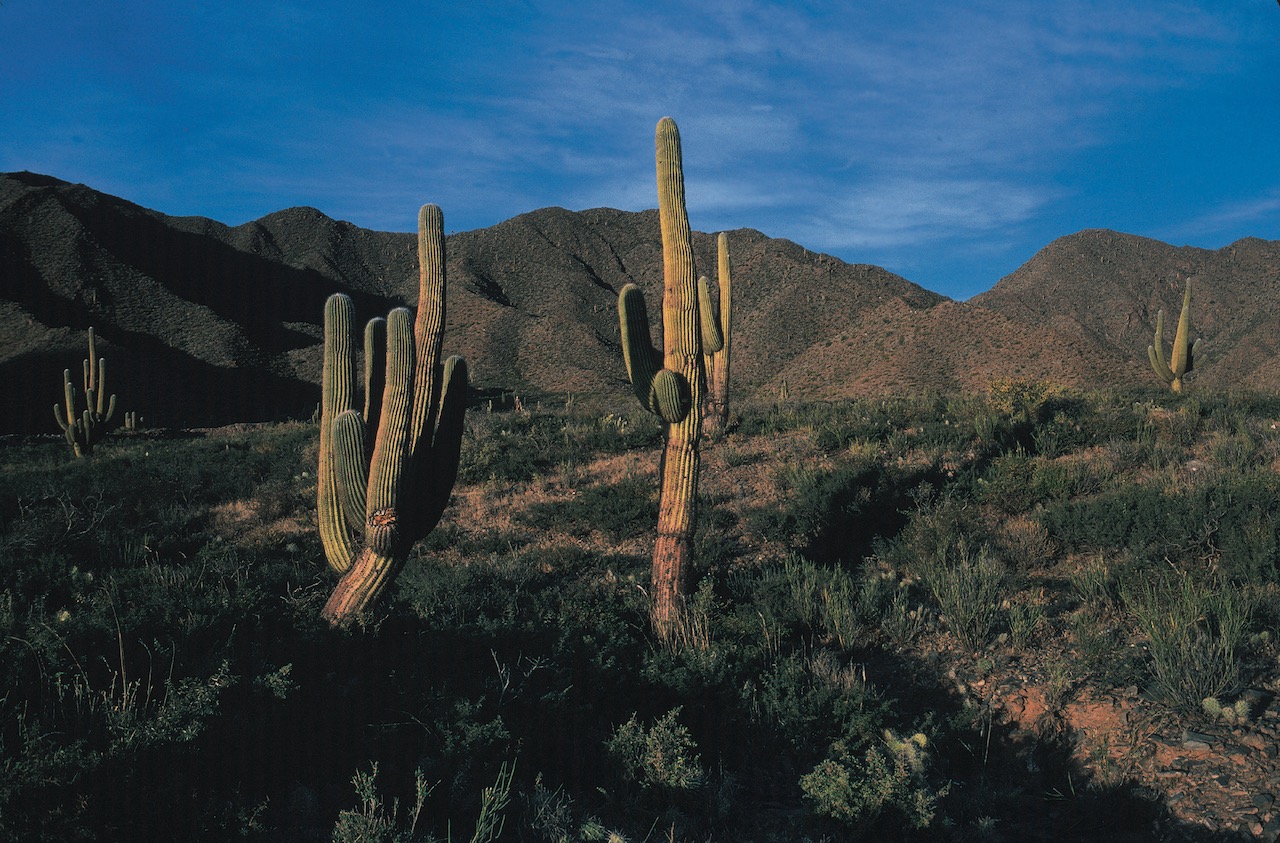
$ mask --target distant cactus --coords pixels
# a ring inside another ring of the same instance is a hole
[[[135,432],[141,429],[144,419],[134,411],[129,411],[124,414],[123,421],[125,430],[131,432]]]
[[[722,347],[717,352],[704,348],[704,363],[707,375],[707,400],[702,422],[703,433],[711,437],[723,435],[728,428],[729,404],[729,382],[731,339],[732,291],[727,236],[723,231],[717,237],[719,302],[718,319]],[[706,292],[707,280],[703,277],[699,282],[702,301],[706,302],[706,310],[714,314],[710,307],[709,296]]]
[[[690,228],[685,204],[679,132],[673,120],[665,116],[658,124],[655,137],[657,178],[664,265],[663,329],[664,353],[661,357],[651,343],[643,295],[635,285],[627,284],[619,294],[619,312],[625,362],[633,388],[643,405],[666,421],[666,442],[662,465],[661,494],[651,582],[651,618],[656,632],[665,639],[674,631],[688,587],[692,538],[695,527],[702,397],[704,393],[703,353],[718,351],[723,345],[719,324],[700,304],[695,276]]]
[[[333,626],[342,626],[376,602],[401,569],[413,544],[434,529],[446,506],[457,474],[468,383],[466,361],[456,356],[439,365],[445,317],[445,290],[443,220],[438,207],[426,204],[419,213],[420,288],[416,324],[408,308],[395,308],[386,319],[373,319],[366,328],[365,414],[355,409],[352,301],[347,295],[335,294],[326,302],[318,480],[318,514],[321,540],[330,566],[343,576],[321,614]]]
[[[68,369],[64,370],[64,389],[65,411],[62,405],[54,404],[54,415],[76,457],[91,455],[94,446],[105,434],[107,426],[115,411],[117,397],[112,394],[104,407],[106,367],[104,358],[96,358],[95,334],[93,328],[88,328],[89,357],[83,363],[83,379],[86,408],[82,411],[77,410],[77,395]]]
[[[1155,373],[1176,393],[1182,392],[1184,376],[1192,371],[1201,340],[1190,343],[1190,312],[1191,280],[1187,279],[1183,304],[1173,345],[1171,363],[1166,365],[1164,361],[1163,338],[1163,310],[1158,311],[1153,345],[1148,347],[1148,356]]]

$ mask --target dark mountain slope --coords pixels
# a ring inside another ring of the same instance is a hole
[[[322,302],[335,290],[352,294],[360,320],[416,300],[417,266],[414,235],[365,230],[308,208],[289,208],[234,228],[201,217],[171,217],[51,176],[0,174],[0,377],[15,400],[0,422],[2,432],[51,432],[62,368],[78,372],[86,351],[84,328],[95,326],[122,409],[138,409],[154,424],[192,427],[310,415],[318,399]],[[1186,278],[1194,279],[1193,325],[1205,348],[1191,386],[1280,388],[1274,325],[1280,314],[1280,243],[1247,238],[1218,251],[1179,247],[1111,231],[1090,230],[1058,239],[988,291],[964,303],[949,301],[879,267],[850,264],[747,228],[729,233],[735,289],[734,390],[738,397],[773,397],[784,379],[795,399],[821,399],[916,389],[982,389],[994,377],[1040,377],[1079,387],[1153,383],[1145,358],[1158,308],[1165,308],[1170,339]],[[619,343],[615,296],[631,281],[645,291],[655,331],[660,325],[662,270],[657,212],[547,208],[447,239],[449,283],[446,352],[466,355],[477,390],[590,401],[615,409],[628,399]],[[701,273],[715,275],[715,236],[694,232],[695,256]],[[405,209],[405,228],[412,227],[416,209]]]

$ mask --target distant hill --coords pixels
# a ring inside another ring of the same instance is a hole
[[[233,228],[201,217],[172,217],[49,175],[0,174],[0,380],[13,400],[0,417],[0,432],[51,432],[62,369],[78,371],[86,352],[85,329],[93,324],[122,410],[138,410],[153,423],[179,427],[309,416],[318,401],[322,302],[333,291],[350,293],[362,320],[416,300],[417,271],[414,235],[365,230],[308,208],[290,208]],[[1194,326],[1206,339],[1203,371],[1191,383],[1275,388],[1273,313],[1280,308],[1280,242],[1244,240],[1218,251],[1183,248],[1112,232],[1088,231],[1058,239],[989,291],[967,302],[954,302],[876,266],[850,264],[746,228],[729,233],[735,288],[734,388],[738,395],[772,397],[783,378],[796,399],[837,398],[892,390],[978,388],[1000,375],[1048,377],[1077,386],[1151,381],[1144,358],[1158,306],[1176,315],[1185,277],[1195,277]],[[547,208],[447,239],[449,284],[446,352],[466,355],[477,391],[612,402],[627,400],[616,314],[616,292],[629,281],[646,290],[654,324],[660,324],[661,256],[657,213]],[[714,236],[694,232],[698,270],[714,275]]]

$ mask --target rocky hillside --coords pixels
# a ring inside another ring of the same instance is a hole
[[[86,352],[84,328],[94,325],[120,405],[165,426],[205,426],[310,415],[318,399],[323,299],[336,290],[352,294],[362,319],[416,300],[414,235],[364,230],[309,208],[290,208],[234,228],[200,217],[172,217],[47,175],[0,174],[0,377],[15,400],[0,418],[0,432],[50,432],[62,369],[77,371]],[[793,397],[819,399],[904,389],[979,388],[997,375],[1046,377],[1077,386],[1151,381],[1144,361],[1157,307],[1176,312],[1185,277],[1196,278],[1195,327],[1207,339],[1200,383],[1274,388],[1280,376],[1263,364],[1276,341],[1265,327],[1280,304],[1280,242],[1245,240],[1217,252],[1183,248],[1111,232],[1088,231],[1057,240],[988,292],[964,303],[946,299],[876,266],[850,264],[748,229],[729,232],[735,287],[735,389],[739,395],[773,396],[784,378]],[[662,283],[657,213],[548,208],[448,238],[449,301],[446,352],[466,355],[478,394],[504,392],[613,402],[626,400],[615,305],[620,286],[633,281],[645,289],[656,324]],[[714,273],[714,236],[694,233],[699,268]],[[407,229],[417,209],[405,209]]]

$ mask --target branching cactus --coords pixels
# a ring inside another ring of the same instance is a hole
[[[416,321],[407,308],[394,308],[386,319],[374,319],[365,327],[365,411],[355,410],[355,364],[351,299],[337,293],[326,302],[318,481],[318,518],[321,539],[329,565],[342,576],[321,614],[333,626],[344,626],[378,600],[403,566],[414,543],[434,529],[446,507],[457,474],[468,385],[466,362],[456,355],[439,364],[445,318],[445,287],[443,221],[439,208],[429,204],[419,211],[420,288]]]
[[[700,298],[696,283],[690,230],[685,204],[680,142],[677,126],[671,118],[662,118],[656,129],[656,164],[664,269],[663,324],[664,351],[660,356],[651,341],[643,294],[635,285],[627,284],[619,294],[619,311],[624,357],[632,386],[643,405],[666,421],[658,526],[653,561],[651,591],[651,617],[655,631],[664,639],[670,638],[681,612],[687,587],[696,514],[701,406],[704,392],[703,353],[718,351],[723,345],[718,322],[708,310],[705,284]]]
[[[1148,355],[1152,366],[1158,376],[1176,393],[1182,392],[1184,376],[1193,370],[1194,364],[1201,341],[1197,338],[1194,343],[1189,342],[1191,282],[1188,278],[1185,291],[1183,304],[1174,340],[1171,361],[1168,365],[1164,361],[1163,338],[1163,310],[1158,311],[1153,345],[1148,347]]]
[[[77,394],[71,379],[70,369],[64,370],[64,393],[65,407],[54,404],[54,415],[76,457],[88,456],[92,453],[94,445],[102,439],[116,408],[116,397],[113,393],[104,403],[106,369],[105,358],[96,358],[95,332],[91,326],[88,330],[89,358],[83,361],[83,382],[86,408],[82,411],[77,410]]]
[[[730,368],[732,293],[727,237],[723,231],[717,237],[719,302],[718,321],[722,347],[714,352],[704,348],[704,364],[707,376],[707,398],[702,421],[703,433],[710,437],[722,436],[727,429],[729,412],[729,374]],[[700,278],[700,293],[709,304],[709,295],[706,291],[707,283],[706,278]]]

